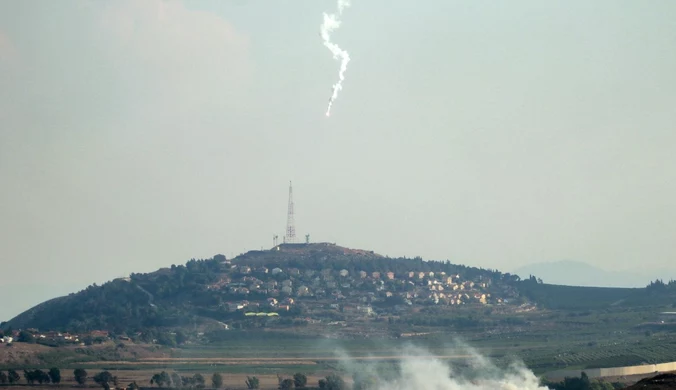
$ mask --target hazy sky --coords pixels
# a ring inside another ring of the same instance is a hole
[[[528,263],[574,258],[603,268],[667,267],[676,262],[676,1],[428,1],[354,0],[333,38],[352,55],[343,89],[328,119],[323,113],[339,68],[318,36],[323,11],[334,11],[336,2],[315,0],[261,1],[66,0],[62,1],[0,0],[0,257],[4,320],[42,300],[133,272],[143,272],[221,253],[227,256],[272,245],[272,234],[284,235],[288,182],[293,179],[298,235],[395,256],[417,256],[509,271]]]

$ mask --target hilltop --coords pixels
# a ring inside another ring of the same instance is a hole
[[[10,320],[5,327],[47,329],[76,332],[104,329],[119,333],[138,333],[150,328],[204,327],[208,329],[278,327],[301,323],[306,325],[321,322],[344,322],[348,319],[368,318],[386,314],[402,316],[430,305],[458,306],[507,305],[511,298],[518,298],[518,292],[509,285],[517,280],[500,272],[452,264],[448,261],[424,261],[420,258],[389,258],[367,250],[351,249],[328,243],[312,244],[281,244],[269,250],[251,251],[232,259],[217,255],[210,259],[190,260],[184,265],[175,265],[145,274],[132,274],[127,278],[119,278],[99,286],[94,284],[82,291],[42,303]],[[251,314],[266,314],[267,321],[252,321]]]

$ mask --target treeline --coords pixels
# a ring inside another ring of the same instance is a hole
[[[304,390],[320,389],[325,390],[347,390],[348,388],[344,380],[340,376],[333,374],[319,380],[316,386],[309,385],[307,376],[302,373],[296,373],[291,377],[286,377],[278,375],[278,390],[291,390],[295,389]],[[202,389],[206,387],[206,382],[204,377],[198,373],[191,376],[182,376],[175,372],[170,374],[164,371],[153,375],[150,381],[151,384],[161,388],[191,388]],[[223,387],[224,383],[223,376],[219,373],[214,373],[211,378],[210,388],[219,389]],[[258,377],[254,376],[248,376],[244,383],[249,390],[255,390],[260,388],[260,381]],[[362,387],[352,387],[356,390],[362,389]]]
[[[624,384],[617,382],[609,382],[597,380],[590,380],[585,372],[582,372],[580,377],[566,377],[562,382],[554,382],[543,380],[541,384],[552,390],[612,390],[625,388]]]
[[[61,374],[59,368],[52,368],[46,372],[40,369],[30,370],[23,370],[23,376],[27,384],[33,384],[37,383],[42,384],[50,384],[48,383],[59,384],[61,381]],[[6,372],[0,370],[0,384],[18,384],[21,380],[21,375],[16,371],[11,369]]]

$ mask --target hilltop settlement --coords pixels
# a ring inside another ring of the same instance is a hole
[[[233,259],[220,255],[204,260],[190,260],[184,265],[173,265],[148,274],[132,274],[128,277],[116,279],[101,286],[93,285],[80,292],[46,302],[33,308],[4,324],[16,331],[9,337],[18,337],[17,329],[29,330],[37,338],[59,339],[64,342],[82,342],[83,334],[94,340],[110,332],[132,336],[151,329],[179,328],[188,326],[206,331],[215,330],[270,328],[289,329],[311,333],[315,330],[325,332],[328,326],[338,334],[362,335],[379,333],[396,334],[395,324],[401,325],[399,336],[414,325],[435,325],[435,318],[444,318],[445,326],[473,326],[478,321],[463,315],[463,308],[488,308],[502,312],[514,312],[534,309],[514,285],[519,277],[494,271],[455,265],[447,261],[425,261],[421,259],[387,258],[369,251],[350,249],[327,243],[312,244],[280,244],[269,250],[248,252]],[[441,314],[453,309],[459,314],[449,317]],[[388,326],[371,326],[382,322]]]

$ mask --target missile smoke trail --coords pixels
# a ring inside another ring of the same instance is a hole
[[[324,21],[321,27],[321,36],[323,40],[323,44],[331,51],[334,59],[340,59],[341,61],[339,75],[339,79],[337,83],[333,85],[333,90],[332,95],[329,100],[326,116],[330,116],[330,112],[334,101],[337,97],[339,91],[342,90],[342,84],[347,65],[350,60],[348,52],[342,49],[337,45],[330,41],[330,34],[336,29],[340,27],[341,22],[339,18],[341,17],[344,9],[350,6],[350,0],[338,0],[338,10],[337,14],[330,14],[324,13],[323,16]]]

